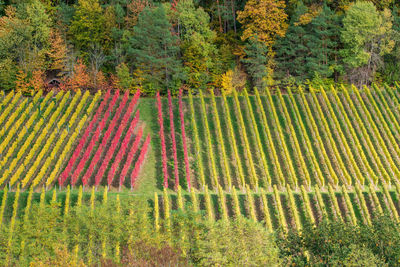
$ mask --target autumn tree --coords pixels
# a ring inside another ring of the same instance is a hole
[[[150,7],[150,1],[148,0],[130,0],[126,7],[127,10],[125,18],[126,27],[129,29],[134,27],[137,23],[139,15],[144,9],[146,7]]]
[[[61,33],[56,29],[52,29],[50,37],[50,48],[48,52],[48,56],[50,59],[50,63],[51,61],[49,68],[50,70],[65,71],[65,66],[67,55],[67,48],[65,40],[61,37]]]
[[[125,63],[121,63],[121,64],[117,66],[116,71],[116,78],[115,83],[118,89],[123,90],[123,91],[131,89],[133,84],[133,79],[128,67]]]
[[[283,37],[288,26],[286,22],[288,16],[285,12],[285,2],[281,0],[249,0],[246,4],[244,10],[236,12],[238,15],[237,19],[243,26],[244,30],[242,36],[242,40],[246,40],[257,36],[258,40],[264,43],[269,47],[273,44],[277,36]]]
[[[371,2],[356,2],[348,9],[343,20],[343,29],[340,36],[345,47],[340,51],[347,68],[350,72],[348,77],[351,83],[356,83],[358,86],[370,83],[378,67],[383,64],[383,56],[390,53],[393,49],[395,44],[395,40],[398,39],[398,34],[392,29],[392,16],[390,11],[386,9],[380,12],[376,8]]]
[[[105,20],[102,8],[98,0],[78,0],[75,6],[75,13],[72,20],[69,31],[70,35],[75,46],[81,53],[86,60],[90,54],[90,50],[96,49],[104,43],[105,39]]]
[[[35,70],[28,76],[24,71],[20,69],[17,74],[16,76],[15,89],[25,95],[27,95],[31,96],[36,92],[44,89],[44,74],[43,70]]]
[[[209,27],[209,16],[201,7],[196,9],[193,0],[182,0],[178,2],[172,15],[177,21],[176,26],[176,30],[181,41],[181,49],[185,66],[188,70],[188,79],[189,85],[193,88],[206,88],[207,84],[210,80],[210,75],[209,70],[212,68],[214,55],[216,51],[216,47],[213,43],[216,35]]]
[[[42,3],[38,0],[20,3],[16,7],[10,6],[6,7],[6,15],[0,18],[0,75],[1,87],[5,89],[11,89],[15,82],[17,70],[24,72],[28,77],[32,76],[34,71],[43,72],[47,66],[46,56],[50,48],[51,21]]]
[[[81,90],[86,89],[90,89],[92,86],[91,78],[87,70],[87,68],[85,64],[84,64],[82,60],[78,59],[74,66],[73,70],[70,76],[68,76],[64,77],[60,85],[61,90],[71,90],[76,91],[79,89]]]

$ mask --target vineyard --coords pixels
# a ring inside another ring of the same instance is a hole
[[[180,90],[177,96],[161,97],[158,93],[155,99],[140,97],[139,91],[133,95],[116,91],[98,92],[91,96],[88,91],[48,93],[44,96],[41,91],[29,99],[14,91],[1,96],[0,133],[0,185],[3,190],[0,211],[0,225],[8,225],[7,257],[12,257],[13,231],[17,220],[26,220],[33,202],[62,204],[62,214],[68,214],[69,207],[77,209],[86,204],[93,208],[96,198],[102,203],[107,202],[107,194],[112,194],[114,200],[133,198],[135,194],[143,194],[148,201],[148,216],[154,229],[170,231],[172,215],[177,211],[200,212],[205,221],[228,221],[232,218],[245,217],[255,222],[260,222],[271,232],[276,230],[288,232],[291,228],[301,232],[306,224],[318,225],[322,220],[340,221],[355,225],[370,225],[373,219],[383,215],[399,222],[400,210],[400,93],[399,88],[380,88],[376,87],[359,89],[353,86],[315,90],[308,92],[288,90],[272,92],[255,90],[253,95],[243,92],[217,96],[212,93],[201,92],[198,96]],[[79,243],[70,243],[83,255],[110,253],[118,258],[120,251],[119,243],[105,239],[97,246],[79,248]]]
[[[32,98],[22,97],[20,93],[11,92],[2,99],[1,127],[1,172],[0,185],[15,188],[18,183],[22,189],[30,187],[34,188],[44,186],[49,189],[57,182],[60,187],[70,182],[71,186],[78,184],[99,186],[101,183],[108,186],[123,186],[125,182],[133,186],[136,180],[145,155],[149,146],[150,137],[143,138],[143,130],[139,122],[139,112],[135,110],[139,96],[139,92],[130,100],[128,92],[120,97],[118,91],[113,95],[109,90],[103,97],[100,92],[91,97],[87,90],[83,95],[79,90],[74,94],[62,91],[57,94],[49,93],[43,98],[41,90]],[[135,157],[139,150],[141,155]]]

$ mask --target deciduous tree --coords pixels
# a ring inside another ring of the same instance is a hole
[[[281,0],[248,0],[243,11],[238,11],[238,21],[243,25],[244,29],[242,37],[242,41],[247,39],[257,37],[259,41],[264,42],[267,46],[271,46],[274,42],[277,36],[284,37],[287,27],[286,21],[288,16],[285,12],[285,2]]]
[[[341,39],[344,44],[344,48],[340,51],[343,58],[343,60],[350,72],[349,78],[350,82],[355,83],[359,86],[370,82],[378,67],[383,64],[382,56],[389,53],[394,49],[396,34],[392,27],[392,17],[390,11],[386,9],[381,12],[377,10],[373,3],[369,2],[356,2],[348,9],[343,20],[343,29],[341,33]]]

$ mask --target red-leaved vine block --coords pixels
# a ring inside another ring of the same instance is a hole
[[[150,135],[148,135],[143,146],[138,159],[135,165],[134,169],[131,174],[131,189],[133,189],[136,180],[139,174],[140,170],[142,166],[148,151],[148,149],[150,142]]]
[[[108,186],[110,186],[112,182],[115,175],[115,173],[118,169],[122,159],[125,154],[125,153],[128,148],[129,142],[135,128],[139,120],[139,111],[137,111],[133,120],[131,123],[129,128],[121,144],[120,150],[119,150],[113,163],[108,174],[107,179]],[[121,124],[127,124],[129,121],[130,114],[131,114],[136,105],[136,103],[140,95],[140,91],[137,91],[134,98],[131,103],[125,115]],[[116,135],[115,139],[118,136]]]
[[[164,188],[168,188],[168,179],[167,162],[167,158],[165,141],[164,130],[163,122],[162,107],[161,100],[159,92],[157,92],[157,100],[158,114],[158,118],[160,129],[159,135],[161,140],[162,158],[162,164],[164,179]]]
[[[134,156],[135,155],[137,150],[140,143],[141,137],[142,139],[143,132],[142,128],[139,128],[138,132],[135,138],[135,140],[130,150],[123,168],[120,175],[120,181],[119,186],[121,187],[123,184],[127,175],[132,162],[133,162]]]
[[[117,131],[117,133],[114,137],[111,144],[110,148],[107,152],[106,156],[103,162],[104,165],[108,166],[108,165],[112,158],[116,149],[122,134],[123,130],[128,127],[128,120],[124,119],[120,125]],[[115,173],[115,168],[113,173],[112,169],[108,174],[107,180],[107,184],[110,186]],[[139,118],[139,111],[137,111],[136,115],[133,122],[131,124],[133,130],[136,125],[137,125]],[[96,181],[96,187],[100,182],[101,181]],[[126,118],[129,119],[129,116]],[[114,162],[115,164],[115,159]]]
[[[71,179],[71,185],[74,186],[78,180],[82,171],[83,171],[84,167],[89,159],[94,147],[96,143],[100,138],[100,136],[113,109],[118,99],[119,95],[119,91],[117,91],[112,100],[108,108],[93,137],[87,148],[81,161],[79,162],[77,167],[73,173]],[[108,140],[113,129],[118,120],[122,109],[120,107],[112,119],[110,124],[107,130],[97,151],[101,150],[102,151],[103,146]],[[89,168],[84,175],[82,183],[84,186],[87,185],[88,177],[91,177],[87,175],[90,168],[92,166],[93,160],[92,161]],[[124,98],[120,106],[124,106],[127,99]],[[96,153],[93,159],[99,158],[96,151]]]
[[[178,162],[177,155],[176,141],[175,134],[174,122],[173,111],[172,100],[170,90],[168,90],[168,103],[169,111],[170,127],[170,131],[172,143],[173,156],[174,162],[174,171],[175,185],[175,189],[177,189],[179,184]]]
[[[99,146],[89,166],[89,167],[84,175],[82,183],[85,185],[88,183],[89,179],[92,175],[95,167],[98,163],[101,157],[104,152],[107,145],[111,139],[111,135],[113,131],[117,126],[119,120],[121,116],[122,111],[128,99],[129,94],[125,94],[118,108],[103,137],[102,141]],[[116,136],[120,136],[122,130],[125,125],[123,126],[124,120],[122,120],[115,135]],[[117,145],[112,143],[110,148],[107,152],[106,159],[108,154],[113,155],[113,149]],[[95,179],[95,183],[96,187],[100,182],[100,178],[103,176],[96,175]],[[108,162],[105,158],[102,165],[108,165]],[[128,116],[128,119],[130,114],[125,113],[125,117]]]
[[[68,162],[66,167],[59,177],[59,183],[61,187],[67,179],[70,174],[71,170],[75,163],[78,159],[88,138],[91,131],[92,131],[95,124],[98,120],[100,115],[103,111],[105,104],[107,103],[111,93],[109,89],[100,105],[97,109],[95,114],[89,125],[86,129],[72,155],[69,161]]]
[[[184,154],[184,160],[186,172],[186,175],[187,185],[190,192],[191,186],[190,168],[188,156],[186,139],[185,126],[183,109],[182,94],[182,87],[179,91],[179,110],[181,126],[182,139]]]
[[[133,136],[133,133],[136,125],[139,119],[139,111],[137,111],[135,117],[128,130],[121,144],[121,146],[113,162],[107,177],[107,182],[109,186],[110,186],[112,182],[117,170],[118,170],[123,157],[127,151],[131,136]]]

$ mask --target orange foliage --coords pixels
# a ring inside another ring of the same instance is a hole
[[[34,92],[45,89],[44,88],[44,72],[41,70],[35,70],[34,72],[33,70],[32,76],[29,80],[29,85]]]
[[[59,31],[55,29],[53,29],[50,36],[50,41],[51,46],[49,52],[48,50],[48,55],[51,61],[51,64],[50,69],[63,71],[65,68],[65,61],[67,54],[67,49],[66,44],[61,35]]]
[[[91,80],[89,75],[87,71],[87,68],[85,64],[83,64],[82,60],[78,59],[75,65],[71,76],[69,77],[65,77],[62,81],[60,85],[60,89],[63,90],[71,90],[76,91],[79,89],[87,89],[91,87]]]
[[[24,71],[20,70],[17,72],[16,79],[16,91],[19,92],[24,92],[24,91],[27,87],[27,75]]]
[[[126,26],[129,28],[131,28],[136,25],[138,18],[139,14],[143,11],[145,7],[150,6],[150,4],[148,0],[131,0],[131,1],[127,6],[127,15],[125,18]]]
[[[16,76],[16,91],[22,92],[23,94],[28,95],[32,95],[36,92],[44,89],[44,72],[41,70],[35,70],[28,78],[28,76],[23,70],[19,70]]]
[[[94,76],[93,82],[93,86],[95,89],[102,90],[106,90],[111,87],[110,86],[107,80],[102,71],[99,71],[95,77]]]

